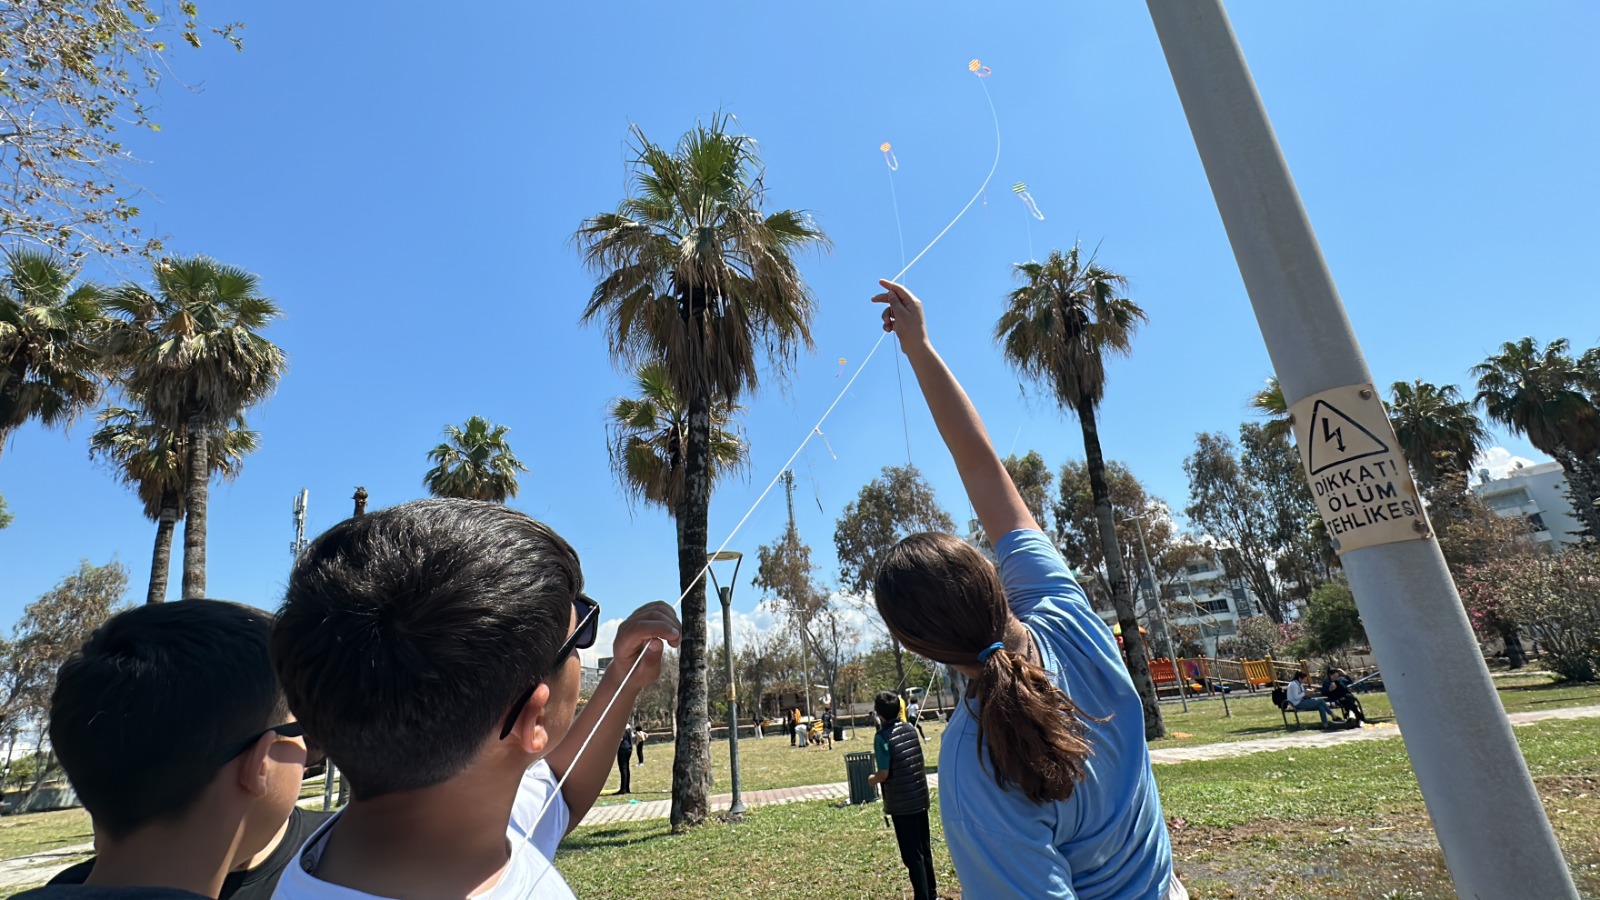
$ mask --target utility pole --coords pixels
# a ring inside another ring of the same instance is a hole
[[[1152,19],[1295,427],[1295,438],[1323,519],[1335,541],[1398,717],[1404,724],[1403,738],[1459,897],[1577,898],[1577,893],[1412,482],[1405,462],[1221,0],[1146,0]],[[1384,486],[1386,500],[1370,502],[1372,485]],[[1336,482],[1367,485],[1367,498]]]
[[[807,632],[806,623],[797,621],[796,626],[801,646],[801,655],[804,683],[804,711],[807,716],[811,715],[810,695],[811,687],[809,671],[809,658],[807,650]],[[797,537],[793,499],[795,487],[795,477],[792,470],[786,470],[782,476],[786,492],[788,515],[788,530],[785,537]],[[800,604],[796,604],[796,611],[800,611]]]
[[[1149,581],[1153,607],[1160,622],[1178,690],[1182,711],[1187,713],[1186,680],[1178,668],[1178,656],[1166,610],[1160,596],[1160,590],[1148,552],[1147,542],[1142,527],[1143,515],[1135,516],[1124,516],[1124,520],[1131,521],[1135,524],[1140,543],[1141,553],[1146,572],[1145,578]]]
[[[297,560],[308,544],[305,525],[309,499],[309,489],[303,489],[295,497],[293,504],[293,519],[295,536],[291,544],[291,558]]]
[[[306,535],[306,518],[309,502],[309,489],[303,489],[295,497],[293,505],[293,516],[295,536],[291,546],[292,559],[297,560],[309,544]],[[328,810],[334,807],[334,788],[336,769],[331,759],[324,759],[324,774],[323,809]]]

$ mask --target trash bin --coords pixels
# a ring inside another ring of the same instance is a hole
[[[869,752],[846,753],[844,757],[846,765],[849,790],[849,804],[856,805],[872,802],[877,799],[875,788],[868,780],[875,770],[873,754]]]

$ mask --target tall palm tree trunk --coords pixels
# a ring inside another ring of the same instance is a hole
[[[1076,409],[1084,440],[1086,463],[1098,522],[1101,545],[1111,591],[1112,601],[1121,629],[1128,670],[1143,707],[1147,741],[1164,737],[1165,731],[1156,691],[1149,668],[1145,639],[1140,631],[1115,530],[1115,517],[1105,476],[1105,465],[1099,440],[1095,407],[1091,400],[1079,400]]]
[[[154,546],[149,586],[147,596],[147,603],[159,603],[165,600],[169,579],[172,545],[177,518],[176,496],[163,496]]]
[[[187,474],[182,595],[183,599],[203,598],[206,593],[206,554],[208,485],[210,476],[208,430],[208,416],[204,413],[195,413],[187,420],[188,466]]]
[[[670,824],[675,831],[702,823],[709,814],[709,736],[706,646],[708,638],[705,582],[701,575],[707,562],[710,485],[710,401],[703,389],[689,399],[687,449],[684,469],[685,490],[677,517],[679,546],[680,590],[685,592],[681,609],[682,637],[679,652],[679,672],[675,751]]]

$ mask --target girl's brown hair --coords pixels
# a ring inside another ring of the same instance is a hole
[[[1056,685],[1050,673],[1023,654],[1000,649],[981,659],[980,654],[994,643],[1003,641],[1012,617],[995,566],[969,545],[949,534],[926,533],[909,536],[891,550],[878,570],[874,585],[875,603],[890,632],[907,648],[938,663],[981,667],[975,682],[980,762],[986,746],[996,783],[1004,789],[1013,785],[1035,803],[1066,800],[1085,776],[1084,761],[1091,753],[1081,711]]]

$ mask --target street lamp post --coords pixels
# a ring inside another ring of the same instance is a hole
[[[1153,600],[1153,605],[1160,622],[1175,676],[1182,710],[1187,713],[1186,691],[1183,678],[1177,667],[1176,650],[1173,641],[1170,623],[1160,596],[1160,592],[1150,560],[1142,524],[1145,515],[1131,516],[1124,514],[1123,519],[1134,523],[1139,537],[1142,557]]]
[[[745,812],[746,808],[742,801],[739,760],[737,695],[735,683],[735,669],[731,639],[731,608],[732,596],[739,569],[742,564],[742,553],[735,551],[719,551],[708,558],[710,562],[735,562],[729,586],[722,586],[717,582],[715,570],[708,566],[713,583],[717,588],[721,604],[724,630],[724,648],[728,690],[728,734],[732,789],[730,806],[728,811],[730,820],[735,820]]]

